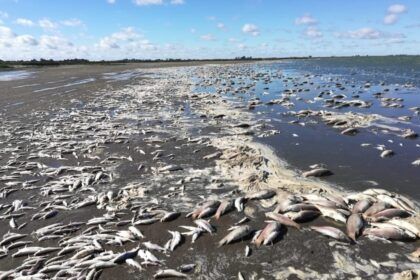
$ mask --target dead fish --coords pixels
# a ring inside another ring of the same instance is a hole
[[[238,212],[243,212],[244,208],[244,202],[246,201],[244,197],[238,197],[240,198],[236,198],[234,202],[234,205]]]
[[[158,167],[158,172],[171,172],[176,171],[183,170],[183,168],[179,166],[175,165],[167,165],[167,166],[159,168]]]
[[[380,155],[380,157],[384,158],[386,157],[390,157],[394,155],[394,152],[391,150],[384,150]]]
[[[215,216],[214,216],[217,221],[222,215],[223,215],[228,212],[233,208],[233,204],[232,201],[222,201],[217,210]]]
[[[345,223],[347,222],[347,218],[346,215],[336,209],[327,207],[319,206],[317,206],[317,207],[323,216],[340,222]]]
[[[202,219],[196,219],[198,220],[194,220],[194,222],[197,226],[210,233],[211,234],[215,232],[215,230],[213,226],[207,221]]]
[[[361,200],[360,200],[354,205],[352,209],[352,213],[363,213],[372,205],[372,201],[368,199],[363,199]]]
[[[390,208],[392,209],[386,209],[379,212],[373,215],[371,218],[372,221],[382,221],[398,217],[399,218],[405,218],[411,216],[410,213],[404,210],[400,209]]]
[[[349,127],[351,128],[348,128],[342,131],[341,132],[342,135],[355,135],[359,132],[357,128]]]
[[[363,235],[366,236],[372,236],[381,238],[389,240],[403,240],[412,239],[410,235],[406,234],[404,231],[394,227],[386,227],[382,228],[368,228],[363,231]]]
[[[299,204],[294,204],[289,206],[285,209],[284,209],[283,213],[286,212],[297,212],[305,210],[318,211],[319,211],[317,207],[311,204],[305,203],[297,203]]]
[[[175,278],[186,278],[189,276],[181,272],[179,272],[173,269],[166,269],[164,270],[159,270],[155,275],[154,273],[154,277],[155,279],[168,278],[172,277]]]
[[[298,229],[302,228],[300,227],[301,226],[286,216],[272,212],[269,212],[265,214],[266,217],[276,221],[284,225],[294,227]]]
[[[183,273],[187,273],[193,271],[195,269],[196,265],[197,264],[185,264],[183,265],[182,265],[179,267],[179,271]]]
[[[169,251],[174,251],[177,246],[182,242],[182,238],[181,234],[177,231],[170,231],[168,232],[172,235],[172,239],[170,240],[169,240],[167,248],[165,245],[165,248],[171,250]]]
[[[365,217],[367,217],[375,215],[377,213],[389,208],[389,205],[387,203],[383,202],[379,202],[375,203],[370,207],[363,213]]]
[[[329,170],[325,168],[317,168],[312,170],[304,172],[303,173],[302,175],[305,177],[320,177],[333,175],[333,173]]]
[[[220,201],[214,200],[209,200],[198,207],[192,212],[188,214],[187,213],[187,217],[191,216],[193,218],[191,219],[195,219],[204,211],[209,211],[205,209],[216,209],[219,207],[220,203]]]
[[[125,260],[125,264],[126,263],[131,266],[136,268],[141,271],[143,271],[144,270],[140,264],[132,258],[128,258]]]
[[[252,253],[251,248],[247,245],[246,244],[245,251],[245,257],[249,257],[251,254]]]
[[[220,247],[222,246],[241,239],[250,235],[252,230],[250,226],[246,225],[241,225],[243,226],[239,226],[228,234],[221,240],[219,241],[218,246]]]
[[[356,241],[357,237],[359,236],[363,228],[364,224],[364,222],[362,216],[358,213],[353,213],[348,219],[346,224],[347,232],[348,236],[354,241]]]
[[[266,226],[261,232],[255,241],[256,246],[258,246],[259,247],[263,242],[265,246],[267,244],[268,244],[274,240],[279,234],[279,232],[281,228],[281,224],[276,222],[269,222]]]
[[[420,159],[416,159],[418,160],[413,161],[411,164],[415,166],[420,166]]]
[[[276,194],[277,193],[273,190],[270,190],[266,189],[268,190],[263,190],[258,192],[252,193],[246,196],[246,199],[253,200],[269,199],[275,196]]]
[[[312,229],[326,236],[328,236],[338,240],[341,241],[350,243],[351,241],[351,239],[345,234],[340,230],[336,228],[328,226],[311,226],[311,230]]]
[[[318,211],[308,210],[302,210],[304,211],[294,212],[287,212],[286,215],[287,216],[291,219],[296,222],[301,223],[309,222],[317,218],[320,214],[321,213],[317,210]]]
[[[242,273],[240,272],[238,272],[238,280],[245,280],[245,279]]]
[[[177,212],[169,212],[165,214],[160,220],[162,222],[167,222],[172,221],[176,219],[180,216],[181,213]]]

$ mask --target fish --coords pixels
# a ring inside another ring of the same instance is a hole
[[[364,199],[360,200],[354,205],[352,209],[352,213],[364,213],[371,205],[372,207],[372,201],[368,199]]]
[[[384,158],[393,156],[395,154],[394,151],[387,149],[389,150],[384,150],[380,155],[380,157]]]
[[[222,246],[233,242],[244,238],[250,235],[252,231],[251,227],[247,225],[243,225],[239,226],[228,234],[221,240],[218,243],[218,247],[220,247]]]
[[[374,214],[374,215],[370,217],[370,220],[375,221],[382,221],[394,218],[405,218],[411,216],[410,213],[404,210],[400,209],[390,208],[392,209],[386,209]]]
[[[326,236],[328,236],[340,241],[344,242],[351,243],[351,239],[344,233],[340,230],[334,227],[326,226],[311,226],[310,228]]]
[[[239,197],[234,200],[234,205],[238,212],[243,212],[244,208],[244,202],[247,200],[243,197]]]
[[[232,201],[222,201],[217,210],[215,215],[214,216],[216,220],[220,219],[221,216],[228,212],[233,208],[233,204]]]
[[[329,170],[325,168],[317,168],[309,171],[303,172],[302,176],[303,175],[305,177],[321,177],[333,175],[333,173]]]
[[[284,214],[292,220],[296,222],[302,223],[309,222],[317,218],[321,213],[317,209],[316,211],[310,210],[304,210],[297,212],[286,212],[288,213]]]
[[[363,231],[363,235],[366,236],[372,236],[389,240],[402,240],[413,239],[410,235],[406,233],[402,230],[394,227],[385,227],[383,228],[368,228]]]
[[[362,230],[364,226],[364,221],[362,215],[358,213],[352,213],[347,220],[346,227],[347,231],[347,235],[355,242],[358,236],[360,235]]]
[[[173,269],[163,269],[165,270],[160,270],[153,276],[155,279],[170,278],[187,278],[188,276],[187,274],[180,272],[177,271]]]
[[[265,214],[266,217],[276,221],[284,225],[296,228],[296,229],[300,229],[301,227],[300,225],[286,216],[281,214],[278,214],[273,212],[269,212]]]
[[[196,219],[198,220],[194,220],[194,222],[197,226],[210,233],[211,234],[213,234],[215,232],[215,228],[207,221],[202,219]]]
[[[379,202],[375,203],[364,212],[363,215],[366,217],[372,216],[376,214],[377,213],[389,208],[389,205],[387,203],[383,202]]]
[[[170,231],[168,232],[172,235],[172,239],[170,240],[169,240],[167,248],[165,245],[165,248],[171,250],[169,251],[174,251],[177,246],[182,242],[182,235],[177,231]]]
[[[267,190],[263,190],[246,195],[245,199],[250,200],[254,200],[269,199],[275,196],[276,194],[277,193],[273,190],[265,189]]]
[[[255,242],[256,246],[258,247],[263,243],[265,245],[273,241],[278,235],[281,228],[281,224],[277,222],[269,222],[256,239]]]

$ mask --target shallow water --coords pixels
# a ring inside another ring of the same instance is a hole
[[[0,82],[7,81],[21,80],[24,79],[28,78],[33,74],[32,72],[21,70],[23,71],[0,71]]]
[[[279,156],[296,168],[302,170],[309,170],[310,165],[320,163],[325,164],[335,174],[325,179],[331,182],[337,183],[347,189],[360,191],[375,186],[402,193],[419,200],[420,168],[410,163],[420,158],[420,139],[404,139],[393,129],[410,129],[418,133],[420,125],[420,117],[408,108],[420,106],[420,90],[418,86],[420,66],[410,65],[413,69],[398,68],[390,62],[372,65],[360,60],[340,64],[336,61],[328,59],[318,60],[293,61],[235,67],[235,70],[230,70],[220,77],[222,81],[235,81],[224,96],[231,100],[240,101],[245,105],[251,100],[259,100],[263,102],[253,110],[258,120],[274,129],[279,130],[279,134],[257,139],[271,146]],[[340,130],[327,125],[317,117],[310,117],[299,119],[295,116],[291,116],[290,112],[301,110],[323,110],[340,113],[353,112],[363,114],[378,114],[381,119],[374,122],[372,126],[360,129],[356,136],[341,135]],[[343,94],[341,101],[356,99],[372,103],[369,108],[356,107],[352,106],[341,108],[326,107],[325,100],[336,94]],[[384,93],[382,97],[401,98],[402,108],[382,107],[381,100],[372,95],[378,92]],[[297,91],[289,95],[291,106],[273,105],[265,105],[268,101],[281,98],[286,89]],[[381,158],[377,145],[382,145],[396,153],[391,158]],[[254,81],[256,85],[248,90],[235,92],[239,87]],[[196,88],[200,92],[216,92],[214,86]],[[317,98],[321,91],[329,91],[330,95]],[[396,118],[410,115],[411,120],[401,121]],[[370,143],[370,147],[361,147],[362,143]],[[297,124],[288,123],[298,120]],[[251,76],[258,77],[251,80]]]

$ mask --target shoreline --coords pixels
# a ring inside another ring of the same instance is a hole
[[[301,225],[305,228],[299,231],[282,225],[282,236],[271,246],[255,247],[247,237],[231,245],[215,249],[215,245],[228,233],[228,228],[247,216],[247,224],[255,231],[265,227],[265,213],[279,204],[291,193],[297,196],[308,193],[313,196],[345,193],[324,182],[305,178],[276,155],[273,149],[253,139],[253,135],[264,133],[266,129],[253,115],[217,95],[195,93],[194,71],[217,66],[154,69],[151,73],[144,71],[141,78],[107,89],[102,89],[88,94],[72,92],[62,98],[50,96],[47,108],[40,104],[20,115],[6,113],[2,124],[8,145],[1,146],[2,180],[6,181],[2,233],[6,239],[8,232],[28,234],[21,239],[31,243],[25,246],[40,246],[34,253],[45,257],[46,268],[52,260],[61,265],[58,272],[68,276],[77,273],[103,273],[101,280],[115,277],[136,278],[138,269],[127,264],[103,263],[139,246],[143,250],[150,250],[160,261],[151,263],[147,258],[141,263],[143,276],[151,277],[160,269],[178,269],[182,264],[194,263],[197,267],[187,276],[202,279],[224,279],[242,272],[249,276],[253,275],[276,278],[298,275],[301,279],[371,275],[379,273],[392,275],[414,268],[404,257],[413,250],[413,244],[381,243],[364,238],[356,245],[346,245],[315,233],[308,226],[332,225],[343,230],[345,225],[323,217]],[[195,243],[188,234],[183,235],[176,250],[161,251],[147,247],[145,241],[162,246],[172,240],[170,232],[184,232],[180,226],[195,227],[197,222],[183,215],[212,200],[223,201],[227,200],[242,203],[242,211],[233,210],[217,220],[211,215],[207,217],[216,229],[213,233],[201,233]],[[9,249],[0,261],[0,271],[14,275],[16,267],[38,256],[31,253],[27,259],[10,257],[20,249]],[[268,188],[277,190],[272,198],[246,199],[251,195]],[[15,217],[7,214],[8,209],[15,209],[16,201],[22,201]],[[173,221],[161,221],[167,214],[178,215]],[[57,255],[58,250],[70,250],[71,244],[77,244],[68,254]],[[243,257],[245,246],[253,248],[251,256]],[[78,264],[75,270],[69,269],[69,260]],[[394,267],[388,271],[382,268],[391,261]],[[91,253],[83,251],[85,247],[94,249]],[[92,261],[98,262],[98,267],[91,268]],[[11,217],[19,227],[12,227]],[[141,257],[134,257],[135,262],[141,262]],[[77,256],[87,254],[87,259]],[[12,175],[21,171],[21,176]]]

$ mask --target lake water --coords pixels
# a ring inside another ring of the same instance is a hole
[[[252,101],[259,103],[252,111],[260,122],[281,133],[256,139],[274,148],[279,157],[284,159],[294,168],[305,171],[310,165],[322,163],[335,174],[324,179],[337,184],[346,189],[359,191],[371,187],[383,188],[408,195],[418,200],[420,199],[420,167],[411,163],[420,158],[420,138],[406,139],[401,136],[408,129],[420,134],[420,123],[419,110],[415,108],[420,106],[420,64],[414,59],[397,58],[337,58],[302,60],[293,60],[264,64],[235,66],[216,75],[209,74],[200,81],[207,82],[211,86],[197,88],[198,91],[215,92],[218,88],[227,99],[241,102],[247,106]],[[368,125],[358,128],[359,133],[353,136],[340,134],[342,130],[326,124],[319,116],[298,117],[293,113],[301,110],[323,111],[335,114],[355,113],[361,116],[375,118]],[[364,102],[369,106],[339,106],[350,101]],[[383,158],[379,155],[386,149],[394,151],[394,156]],[[281,104],[267,105],[272,100],[283,100]],[[335,100],[334,106],[329,105],[331,100]]]

